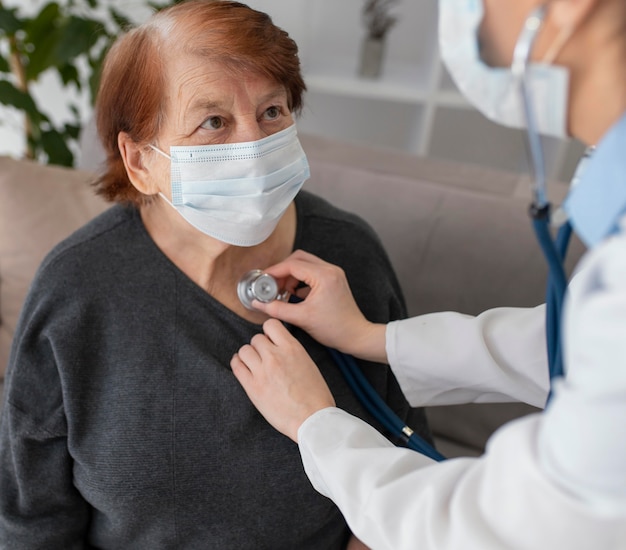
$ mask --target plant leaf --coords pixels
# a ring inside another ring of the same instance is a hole
[[[76,125],[69,124],[65,124],[64,136],[65,135],[75,140],[78,140],[80,134],[81,128],[80,126]]]
[[[26,74],[28,80],[36,80],[41,73],[51,67],[62,67],[75,64],[77,58],[88,53],[102,35],[106,36],[106,32],[101,22],[91,19],[85,19],[75,16],[66,17],[61,14],[55,21],[53,25],[49,26],[47,32],[35,42],[35,48],[30,54]]]
[[[32,97],[27,93],[17,88],[11,83],[3,79],[0,83],[0,103],[5,105],[14,107],[25,112],[31,119],[35,123],[39,123],[42,119],[42,115],[39,111]]]
[[[28,81],[36,81],[40,74],[51,67],[64,65],[65,63],[60,62],[56,53],[56,46],[63,31],[55,24],[51,24],[48,28],[46,32],[40,35],[34,43],[33,41],[34,49],[28,55],[28,63],[26,66],[26,77]]]
[[[22,22],[16,15],[16,8],[8,9],[0,6],[0,30],[4,31],[4,33],[8,35],[12,35],[22,28]]]
[[[74,62],[77,57],[83,54],[87,54],[91,48],[95,45],[100,36],[107,34],[101,22],[91,19],[86,19],[75,16],[71,16],[62,27],[59,34],[56,51],[56,57],[59,64]]]
[[[54,30],[57,22],[61,15],[59,4],[52,2],[44,6],[34,18],[25,21],[24,26],[25,35],[24,42],[34,45],[36,47],[44,40],[47,34]]]
[[[48,163],[71,167],[73,164],[74,158],[73,154],[67,145],[62,135],[56,130],[50,130],[42,133],[41,138],[41,146],[48,157]]]
[[[60,67],[58,67],[58,71],[64,85],[66,86],[70,83],[75,83],[78,89],[81,90],[81,83],[79,73],[76,67],[72,65],[67,64]]]
[[[120,12],[112,7],[110,7],[109,10],[110,17],[117,26],[117,27],[123,31],[125,31],[131,27],[132,27],[132,22]]]

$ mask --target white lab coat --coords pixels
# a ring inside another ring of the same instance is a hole
[[[375,550],[463,550],[544,549],[585,550],[626,549],[626,233],[619,234],[587,254],[569,287],[564,319],[566,379],[558,383],[546,411],[513,421],[499,429],[490,439],[483,457],[452,459],[439,464],[413,451],[395,448],[367,424],[337,408],[329,408],[316,413],[303,424],[297,434],[305,470],[316,489],[336,502],[355,534]],[[432,314],[390,324],[387,329],[387,350],[391,365],[412,406],[520,400],[543,408],[549,391],[544,330],[544,306],[533,309],[496,308],[475,318],[453,313]]]

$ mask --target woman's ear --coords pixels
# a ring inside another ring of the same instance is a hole
[[[157,182],[153,175],[153,171],[146,163],[146,150],[145,146],[137,144],[125,131],[118,134],[118,147],[125,166],[128,177],[135,188],[144,195],[153,195],[159,192]]]

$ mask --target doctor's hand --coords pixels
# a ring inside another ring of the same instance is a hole
[[[365,318],[356,303],[342,269],[302,250],[298,250],[282,262],[266,269],[265,272],[277,278],[280,288],[302,299],[300,303],[289,303],[278,300],[268,303],[253,301],[253,306],[271,316],[302,328],[320,343],[363,359],[383,363],[387,362],[385,347],[385,325],[372,323]],[[303,282],[307,287],[298,288]]]
[[[303,347],[277,319],[270,319],[263,324],[264,334],[256,334],[249,345],[245,345],[231,358],[231,368],[252,402],[259,411],[274,428],[297,442],[297,433],[300,426],[309,416],[322,409],[335,406],[335,401],[325,381],[317,367]]]

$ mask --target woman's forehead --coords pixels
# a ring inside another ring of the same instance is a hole
[[[166,74],[165,101],[166,125],[183,133],[189,132],[211,114],[236,115],[253,112],[258,108],[273,102],[288,103],[287,92],[283,85],[266,76],[250,70],[235,70],[220,62],[189,56],[184,59],[178,58],[176,63],[169,64]]]
[[[184,56],[178,56],[170,62],[166,63],[165,71],[170,95],[183,99],[190,95],[196,96],[201,90],[204,95],[217,96],[216,99],[225,94],[230,94],[237,88],[248,90],[250,94],[266,95],[270,93],[286,93],[284,87],[268,76],[240,65],[238,66],[217,60],[204,58],[200,56],[188,54]]]

